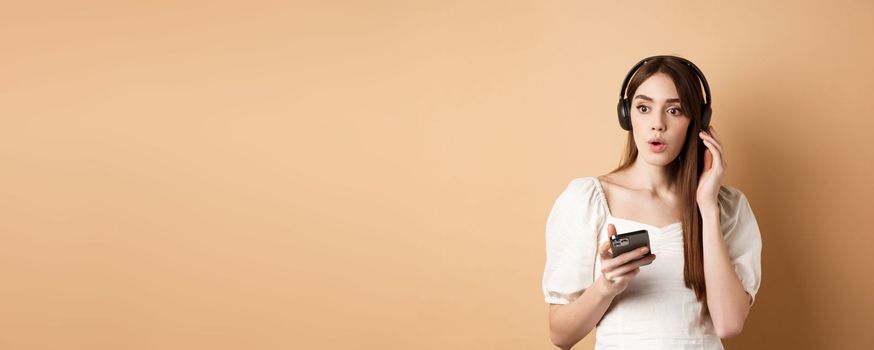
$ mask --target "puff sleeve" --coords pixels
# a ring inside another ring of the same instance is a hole
[[[720,192],[721,217],[720,219],[724,238],[731,260],[744,288],[750,295],[754,301],[761,282],[761,258],[762,244],[760,231],[754,214],[747,198],[740,190],[724,185]]]
[[[552,304],[567,304],[579,297],[593,282],[595,261],[597,257],[597,235],[606,218],[606,211],[600,203],[594,178],[578,178],[571,181],[555,201],[546,223],[546,262],[542,282],[542,289],[546,302]]]

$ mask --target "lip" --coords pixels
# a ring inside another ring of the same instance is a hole
[[[650,150],[655,153],[660,153],[665,151],[667,147],[667,146],[663,139],[661,138],[656,137],[647,141],[647,142],[650,146]],[[658,145],[655,145],[654,142],[658,142]]]

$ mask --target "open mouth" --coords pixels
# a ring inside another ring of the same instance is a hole
[[[666,144],[663,143],[658,141],[653,141],[648,143],[650,143],[650,149],[654,152],[658,153],[664,151],[666,148]]]

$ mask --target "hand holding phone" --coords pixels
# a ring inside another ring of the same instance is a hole
[[[601,273],[603,278],[598,279],[598,290],[606,297],[613,297],[624,291],[628,284],[640,271],[640,267],[652,263],[657,257],[649,251],[649,241],[648,234],[645,230],[632,232],[617,236],[614,224],[608,224],[609,240],[601,245],[598,252],[601,260]]]
[[[643,256],[636,258],[630,261],[635,261],[651,255],[649,235],[647,230],[639,230],[635,231],[618,234],[611,237],[611,251],[614,258],[630,251],[641,248],[646,247],[648,251]]]

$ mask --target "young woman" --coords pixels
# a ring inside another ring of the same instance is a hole
[[[569,349],[597,326],[595,349],[723,349],[720,338],[734,337],[741,332],[761,282],[761,241],[759,229],[748,200],[740,190],[722,184],[726,169],[723,145],[716,130],[709,125],[710,94],[706,79],[694,64],[676,56],[655,56],[643,60],[632,68],[624,82],[619,104],[620,124],[629,131],[626,149],[618,168],[603,176],[574,178],[555,201],[546,224],[547,257],[542,283],[545,299],[549,306],[549,326],[552,343],[563,349]],[[645,247],[613,257],[609,242],[610,236],[641,229],[648,230],[652,255],[647,256]],[[702,97],[701,84],[707,95],[707,101]]]

